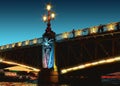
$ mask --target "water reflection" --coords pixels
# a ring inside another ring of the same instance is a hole
[[[21,82],[0,82],[0,86],[37,86],[37,84],[33,83]]]
[[[0,86],[38,86],[37,83],[33,83],[23,82],[0,82]],[[42,86],[71,86],[67,84],[60,84],[62,85],[54,84],[49,85],[51,84],[47,85],[39,85]]]

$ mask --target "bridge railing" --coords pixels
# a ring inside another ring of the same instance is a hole
[[[9,49],[16,47],[18,47],[30,45],[41,44],[42,42],[42,38],[34,38],[36,39],[28,40],[24,41],[11,44],[7,44],[7,45],[0,46],[0,50]]]
[[[56,35],[56,40],[59,40],[57,41],[62,40],[76,37],[80,37],[81,36],[82,37],[83,36],[95,34],[102,33],[106,32],[113,31],[120,29],[120,22],[114,22],[116,23],[111,23],[104,25],[100,24],[99,26],[95,26],[88,28],[81,29],[75,30],[69,31],[71,32],[66,32]]]
[[[56,35],[56,41],[62,41],[60,40],[71,39],[72,38],[85,36],[90,35],[101,33],[112,31],[115,31],[120,29],[120,22],[113,22],[115,23],[111,23],[104,25],[100,24],[99,26],[95,26],[88,28],[81,29],[75,30],[73,29],[72,31],[68,32],[66,32],[59,34]],[[9,49],[13,48],[17,46],[17,47],[30,45],[41,44],[42,42],[42,38],[34,38],[36,39],[28,40],[24,41],[11,44],[7,44],[7,45],[0,46],[0,50]]]

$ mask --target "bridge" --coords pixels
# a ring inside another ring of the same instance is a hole
[[[95,26],[88,28],[73,30],[69,32],[65,32],[60,34],[55,35],[56,42],[55,40],[55,52],[56,58],[55,58],[57,69],[59,73],[61,82],[68,82],[72,79],[76,80],[85,81],[87,80],[95,83],[96,79],[100,79],[95,77],[97,77],[103,76],[102,75],[118,71],[120,71],[119,67],[120,65],[120,22],[113,22],[115,23],[111,23],[103,25]],[[41,71],[42,65],[42,48],[43,38],[34,38],[36,39],[28,40],[11,44],[0,46],[0,62],[3,66],[0,66],[0,69],[6,70],[12,70],[11,66],[12,67],[17,66],[21,67],[25,67],[27,69],[24,71],[33,72],[37,72]],[[90,79],[93,78],[93,81]],[[4,66],[6,64],[8,65]]]

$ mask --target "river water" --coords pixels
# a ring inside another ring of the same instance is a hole
[[[0,82],[0,86],[38,86],[37,83],[37,81],[33,82]],[[102,79],[101,81],[102,85],[100,86],[120,86],[120,79]],[[82,86],[78,84],[78,85],[75,83],[71,85],[69,84],[61,84],[57,85],[59,84],[45,85],[39,85],[42,86]],[[83,86],[85,86],[84,84]],[[89,86],[91,86],[90,84]],[[72,81],[71,80],[71,82],[72,82]],[[88,86],[88,85],[87,84],[87,86]]]
[[[37,83],[33,83],[23,82],[0,82],[0,86],[38,86]],[[108,81],[107,82],[106,84],[105,82],[100,86],[120,86],[120,80],[118,84],[118,80],[116,84],[115,82],[113,83],[112,83]],[[57,85],[59,84],[55,85],[56,84],[52,85],[43,85],[46,86],[77,86],[75,85],[74,84],[72,85],[65,84]],[[42,84],[41,86],[43,86]],[[76,85],[78,86],[80,85]],[[91,86],[90,84],[89,86]]]
[[[23,82],[0,82],[0,86],[39,86],[35,83],[31,83]],[[43,85],[46,86],[69,86],[71,85],[63,84],[60,85],[56,84],[58,85],[52,84],[54,85]],[[41,86],[43,86],[42,84]]]

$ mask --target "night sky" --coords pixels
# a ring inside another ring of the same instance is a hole
[[[43,22],[42,19],[43,14],[47,13],[45,7],[46,3],[51,2],[53,6],[52,10],[56,12],[57,15],[55,20],[51,22],[52,24],[52,28],[57,34],[70,31],[73,29],[78,30],[76,29],[81,29],[98,25],[103,24],[111,23],[112,22],[116,22],[120,21],[120,1],[118,0],[0,0],[0,42],[0,46],[3,45],[21,41],[37,38],[42,37],[42,35],[45,31],[46,27],[46,23]]]

